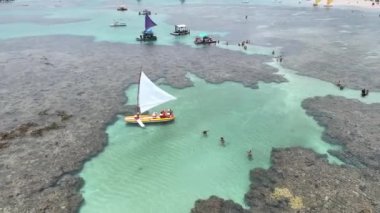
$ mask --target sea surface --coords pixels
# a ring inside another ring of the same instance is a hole
[[[254,168],[270,168],[270,155],[272,148],[301,146],[312,149],[318,153],[327,155],[329,162],[335,164],[343,164],[339,160],[327,153],[328,150],[342,148],[322,141],[321,137],[323,130],[301,107],[301,102],[306,98],[331,94],[357,99],[359,91],[347,89],[340,91],[333,84],[307,77],[297,75],[297,71],[285,69],[274,60],[268,60],[268,65],[278,69],[278,74],[284,76],[289,82],[279,84],[273,83],[259,83],[259,89],[252,89],[233,82],[227,82],[220,84],[209,84],[191,73],[191,67],[188,76],[195,86],[183,89],[175,89],[165,85],[160,86],[178,98],[155,109],[172,108],[177,118],[173,123],[162,125],[148,125],[145,129],[132,125],[126,125],[123,120],[123,115],[118,115],[118,119],[107,127],[107,131],[109,143],[103,152],[85,164],[83,171],[79,175],[86,181],[82,191],[85,201],[80,211],[84,213],[108,212],[155,213],[168,213],[189,212],[196,200],[214,195],[237,202],[244,205],[244,196],[249,186],[249,171]],[[153,10],[152,19],[159,25],[154,29],[159,38],[155,45],[186,45],[190,48],[198,48],[193,45],[194,35],[205,31],[223,41],[233,33],[222,25],[216,30],[198,28],[192,31],[192,36],[175,38],[168,35],[173,29],[170,14],[165,13],[166,9],[192,11],[196,14],[197,5],[207,9],[209,5],[230,6],[242,11],[238,14],[216,14],[226,19],[234,19],[241,23],[247,7],[263,6],[268,7],[301,7],[307,4],[304,0],[301,5],[296,1],[268,1],[260,0],[244,2],[229,0],[156,1],[152,0],[130,1],[104,1],[100,0],[84,1],[75,0],[67,1],[39,1],[24,0],[0,5],[0,39],[7,39],[34,36],[60,35],[91,36],[97,41],[118,42],[130,44],[139,44],[135,39],[143,29],[145,17],[137,15],[138,11],[147,7]],[[272,50],[281,50],[281,46],[252,44],[246,52],[236,45],[220,45],[209,48],[223,48],[253,55],[271,55]],[[131,100],[127,104],[133,104],[136,97],[136,84],[128,88],[125,95]],[[380,94],[372,92],[369,97],[361,100],[367,103],[380,102]],[[114,20],[126,22],[127,28],[112,28],[108,26]],[[263,29],[269,29],[270,25],[262,24],[246,35],[254,34]],[[127,4],[130,9],[126,12],[117,12],[116,7],[121,4]],[[253,153],[253,160],[248,160],[246,153],[250,149]],[[219,137],[225,137],[226,146],[220,146]],[[207,138],[200,133],[204,130],[209,130]],[[209,18],[213,19],[215,15],[210,12]],[[261,35],[271,37],[264,33]]]

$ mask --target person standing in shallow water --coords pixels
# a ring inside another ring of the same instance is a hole
[[[220,140],[220,144],[221,146],[225,146],[225,142],[224,137],[221,137]]]
[[[249,160],[252,160],[253,159],[252,150],[251,149],[247,151],[247,156]]]
[[[208,130],[203,130],[205,131],[202,131],[203,136],[206,136],[204,137],[208,136]]]

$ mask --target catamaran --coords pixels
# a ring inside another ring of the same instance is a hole
[[[175,119],[174,113],[171,109],[167,110],[163,110],[159,113],[154,112],[151,114],[141,114],[155,107],[172,100],[177,99],[157,86],[147,77],[145,73],[141,71],[139,83],[138,87],[137,102],[137,113],[132,116],[126,116],[124,119],[126,123],[138,123],[141,127],[145,127],[145,123],[160,123],[172,121]]]

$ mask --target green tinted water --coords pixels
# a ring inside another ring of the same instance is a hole
[[[328,149],[336,149],[340,148],[321,141],[322,128],[318,126],[314,120],[306,115],[300,104],[304,98],[320,95],[334,94],[352,98],[359,98],[359,91],[348,90],[340,91],[333,85],[319,80],[295,75],[292,70],[283,70],[274,63],[269,64],[280,69],[279,74],[285,75],[290,83],[276,84],[260,84],[260,89],[254,90],[229,82],[218,85],[208,84],[194,76],[190,76],[196,86],[180,90],[162,86],[179,99],[162,106],[173,108],[177,116],[177,120],[173,124],[148,126],[145,130],[134,126],[126,126],[121,117],[113,124],[108,127],[109,143],[104,152],[86,164],[81,175],[86,183],[82,191],[86,202],[80,212],[129,212],[133,213],[188,212],[197,198],[205,198],[214,194],[243,204],[243,197],[249,186],[248,170],[257,167],[270,167],[270,152],[273,147],[287,147],[300,146],[311,148],[319,153],[326,153]],[[10,15],[21,16],[43,15],[45,19],[64,18],[85,19],[79,22],[60,24],[43,24],[23,22],[0,24],[0,39],[37,35],[51,35],[60,34],[94,36],[96,40],[116,42],[133,43],[143,28],[144,17],[137,15],[137,10],[157,2],[152,0],[144,0],[137,6],[128,0],[124,2],[136,8],[124,13],[115,12],[114,6],[122,1],[106,3],[98,0],[84,2],[78,7],[70,7],[58,8],[33,6],[1,11],[0,18],[6,18]],[[173,27],[165,23],[166,15],[160,14],[151,18],[158,23],[155,31],[159,38],[156,44],[161,45],[185,44],[192,45],[194,34],[199,32],[192,31],[191,37],[175,38],[168,35]],[[219,47],[254,54],[270,55],[272,48],[249,46],[247,52],[236,45],[227,46],[220,44]],[[120,20],[127,23],[128,27],[115,29],[108,26],[114,20]],[[380,94],[372,93],[362,100],[369,103],[380,101]],[[253,149],[254,161],[249,161],[246,156],[248,149]],[[226,147],[221,147],[218,140],[222,135],[226,140]],[[205,129],[210,130],[208,138],[203,137],[200,132]],[[128,91],[129,98],[135,94],[136,89],[132,86]],[[160,1],[160,4],[178,4],[178,1]],[[341,163],[336,159],[329,156],[330,163]],[[204,3],[203,0],[185,2],[188,3]],[[223,36],[226,32],[209,32]],[[19,1],[30,4],[35,1]],[[259,4],[265,1],[251,1]],[[229,4],[233,1],[222,1]]]
[[[340,149],[321,140],[322,128],[311,118],[306,115],[300,104],[303,99],[318,95],[335,94],[357,99],[360,92],[351,90],[340,91],[333,85],[319,80],[295,75],[290,71],[283,70],[274,63],[269,64],[280,69],[281,73],[291,82],[280,84],[260,84],[260,89],[256,90],[244,87],[237,83],[227,82],[219,85],[209,84],[194,76],[189,76],[194,83],[194,87],[179,90],[161,86],[179,99],[162,106],[173,108],[177,118],[174,123],[167,125],[151,125],[144,129],[124,124],[122,116],[113,124],[108,127],[109,143],[104,152],[86,164],[81,176],[87,181],[82,191],[86,201],[81,212],[156,212],[188,212],[196,199],[205,198],[214,194],[243,204],[243,197],[249,186],[249,170],[256,167],[268,168],[270,164],[270,155],[272,147],[289,147],[300,146],[310,148],[323,155],[330,149]],[[365,102],[375,102],[380,100],[380,94],[372,93]],[[132,105],[137,88],[131,87],[127,92]],[[245,153],[250,148],[253,152],[254,160],[249,162]],[[219,139],[222,135],[226,140],[226,147],[219,146]],[[202,137],[201,130],[209,130],[209,137]],[[336,158],[329,156],[330,163],[341,163]]]

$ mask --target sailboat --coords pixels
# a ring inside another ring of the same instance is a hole
[[[175,118],[174,114],[172,110],[162,110],[159,114],[155,112],[151,114],[141,114],[155,107],[172,100],[177,99],[154,84],[146,75],[142,70],[140,76],[138,88],[137,101],[137,114],[132,116],[126,116],[124,119],[126,123],[138,123],[141,127],[145,127],[145,123],[159,123],[173,121]]]
[[[157,39],[157,38],[154,34],[152,28],[157,25],[149,16],[147,13],[145,16],[145,29],[142,33],[139,38],[136,38],[137,41],[156,41]]]

